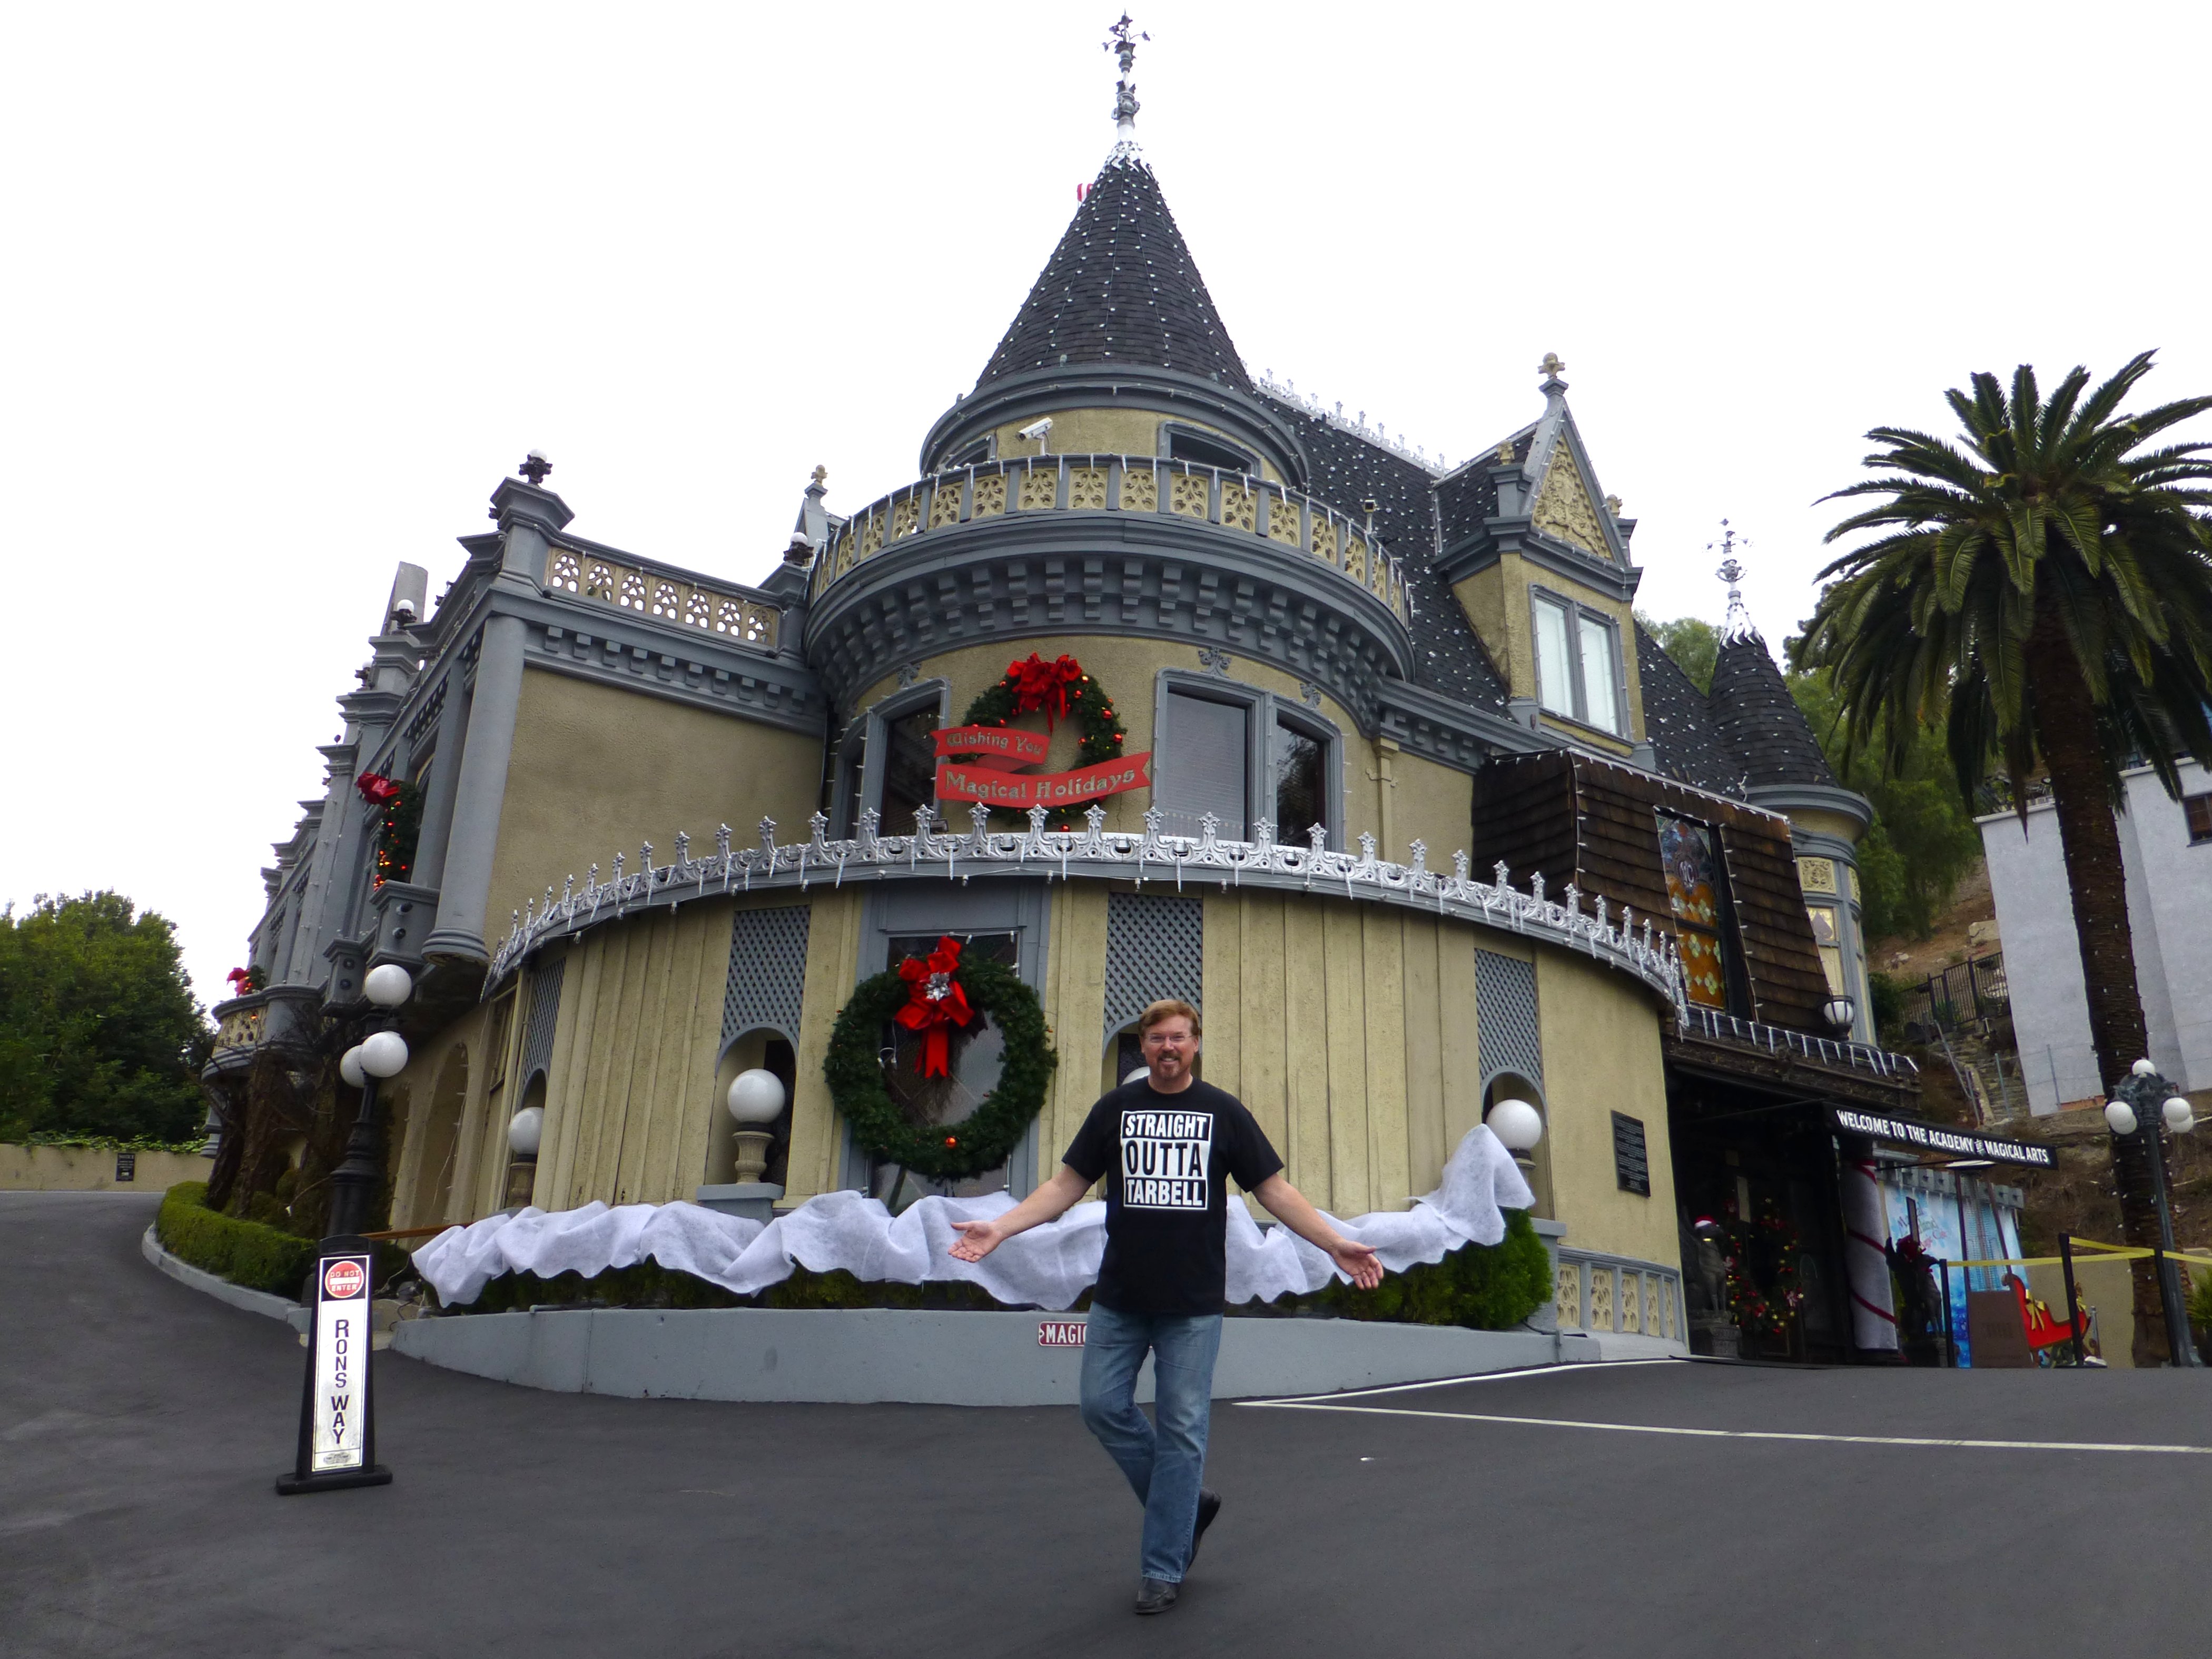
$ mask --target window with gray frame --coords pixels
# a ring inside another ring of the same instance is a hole
[[[1218,820],[1217,833],[1222,839],[1249,840],[1257,818],[1268,818],[1278,840],[1301,841],[1316,823],[1340,838],[1340,737],[1329,723],[1263,690],[1193,677],[1166,682],[1159,700],[1160,732],[1156,739],[1154,802],[1161,810],[1164,833],[1200,836],[1209,812]]]
[[[914,834],[915,809],[925,804],[935,805],[934,733],[944,722],[945,684],[935,680],[887,697],[853,721],[838,749],[831,784],[830,816],[834,835],[845,839],[856,835],[860,811],[872,806],[878,814],[878,833],[887,836]]]
[[[1627,731],[1619,629],[1612,618],[1563,597],[1534,588],[1531,592],[1540,706],[1545,710],[1616,736]]]

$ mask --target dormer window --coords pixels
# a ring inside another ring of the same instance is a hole
[[[1169,459],[1239,473],[1257,474],[1259,468],[1252,455],[1209,434],[1169,423],[1163,428],[1166,454]]]
[[[1620,631],[1613,619],[1558,595],[1531,590],[1539,702],[1543,710],[1618,737],[1627,730],[1620,666]]]

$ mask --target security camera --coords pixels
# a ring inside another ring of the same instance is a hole
[[[1048,416],[1019,429],[1018,434],[1021,439],[1037,441],[1042,444],[1053,428],[1053,419]]]

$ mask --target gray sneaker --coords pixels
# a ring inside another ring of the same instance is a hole
[[[1140,1581],[1140,1587],[1134,1606],[1135,1613],[1146,1615],[1164,1613],[1176,1604],[1180,1587],[1174,1583],[1144,1577]]]

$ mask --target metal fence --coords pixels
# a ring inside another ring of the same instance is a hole
[[[2010,1019],[2009,992],[2001,951],[1951,965],[1905,989],[1900,1022],[1909,1040],[1928,1041],[1938,1033],[1948,1034],[1962,1030],[1984,1034],[1993,1022]]]

